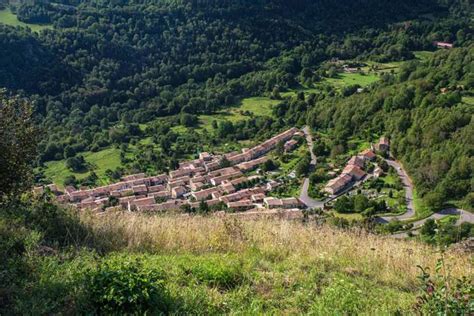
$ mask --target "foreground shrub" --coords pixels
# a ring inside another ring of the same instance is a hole
[[[104,262],[100,264],[97,270],[90,272],[86,289],[89,294],[89,301],[92,305],[94,312],[102,314],[125,314],[166,313],[170,311],[173,304],[170,296],[166,288],[162,273],[156,270],[145,268],[139,259],[132,260],[122,259],[112,259]]]
[[[243,279],[242,266],[240,262],[226,257],[221,260],[201,260],[193,262],[189,262],[183,269],[186,274],[195,278],[200,282],[213,287],[217,287],[221,289],[231,289],[242,283]]]
[[[418,296],[417,303],[414,308],[419,314],[436,315],[473,315],[474,311],[474,302],[473,298],[474,292],[474,286],[473,281],[465,277],[459,278],[454,280],[449,276],[443,259],[441,257],[436,265],[434,275],[430,275],[427,268],[418,267],[422,270],[420,277],[422,284],[421,295]]]

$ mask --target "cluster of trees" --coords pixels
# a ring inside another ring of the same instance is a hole
[[[423,240],[429,243],[433,244],[437,244],[442,246],[446,246],[463,240],[467,238],[474,237],[474,225],[470,223],[463,223],[457,227],[455,224],[456,220],[454,219],[443,222],[437,222],[433,219],[428,219],[423,225],[420,230],[420,234]]]
[[[66,146],[78,152],[103,148],[117,142],[126,142],[129,134],[126,125],[144,123],[163,116],[178,115],[184,126],[196,125],[196,114],[211,113],[222,107],[234,104],[239,97],[273,92],[276,87],[283,89],[296,85],[301,76],[308,83],[318,80],[317,67],[321,62],[330,58],[354,58],[361,54],[381,54],[390,49],[384,46],[388,40],[407,49],[430,47],[432,38],[447,28],[413,30],[414,25],[408,30],[398,27],[385,29],[387,23],[413,18],[429,9],[430,13],[447,14],[447,8],[437,5],[435,0],[411,1],[341,1],[337,3],[300,0],[297,5],[279,1],[238,1],[201,5],[199,1],[155,1],[103,3],[95,1],[63,1],[59,3],[46,3],[22,4],[18,9],[19,18],[31,22],[47,22],[49,17],[56,28],[37,34],[0,25],[0,85],[16,90],[21,90],[34,100],[36,115],[45,128],[45,136],[40,145],[40,161],[63,159]],[[340,24],[339,19],[349,14],[351,18]],[[450,21],[461,28],[463,21]],[[402,58],[389,55],[389,60]]]
[[[51,23],[52,19],[51,18],[52,14],[51,9],[49,5],[45,3],[40,3],[34,4],[25,2],[20,4],[16,11],[17,16],[19,20],[26,23],[37,24],[46,24]]]
[[[183,205],[181,208],[182,211],[186,213],[197,214],[202,214],[204,215],[209,213],[214,212],[225,210],[227,209],[225,203],[221,202],[218,204],[210,206],[203,200],[204,201],[200,201],[198,207],[192,207],[188,204]]]
[[[378,213],[383,213],[387,211],[387,206],[384,200],[377,201],[368,199],[365,195],[361,194],[356,194],[358,195],[350,196],[344,195],[336,200],[333,207],[336,212],[341,213],[361,213],[366,217],[370,217]]]

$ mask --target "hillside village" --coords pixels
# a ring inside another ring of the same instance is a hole
[[[59,202],[71,205],[79,209],[90,209],[96,211],[124,210],[133,211],[161,212],[165,211],[182,210],[192,211],[201,208],[208,210],[221,211],[225,210],[252,218],[254,215],[279,213],[287,218],[301,217],[303,209],[313,207],[312,203],[294,197],[278,198],[270,196],[271,192],[283,183],[277,179],[268,179],[262,176],[260,167],[269,160],[269,153],[282,143],[285,152],[290,152],[298,146],[298,141],[294,138],[304,136],[304,132],[296,128],[291,128],[251,148],[245,148],[240,152],[234,152],[223,154],[200,153],[197,159],[180,162],[179,168],[168,173],[148,177],[143,173],[123,177],[121,182],[95,188],[82,188],[78,190],[69,185],[63,192],[54,184],[46,186],[47,189],[53,192]],[[383,173],[382,169],[373,162],[376,156],[374,149],[385,154],[389,148],[388,138],[382,137],[373,149],[367,149],[350,158],[341,173],[327,183],[323,189],[327,196],[326,201],[330,201],[347,192],[364,181],[373,177],[377,178]],[[365,171],[368,164],[376,166],[369,173]],[[34,192],[42,193],[45,187],[37,187]],[[308,143],[310,151],[312,143]]]
[[[263,182],[260,175],[247,175],[268,160],[267,154],[276,147],[278,143],[283,142],[285,150],[292,150],[297,143],[292,137],[303,134],[296,128],[292,128],[252,148],[220,155],[215,155],[205,152],[200,153],[198,159],[181,162],[178,169],[171,171],[167,174],[148,177],[143,173],[126,176],[120,182],[92,189],[83,189],[77,190],[72,187],[66,187],[63,193],[54,184],[47,187],[56,195],[59,202],[71,204],[80,209],[109,210],[118,208],[141,211],[155,211],[176,210],[184,207],[197,208],[204,203],[209,207],[223,207],[235,211],[243,211],[251,209],[301,209],[306,206],[297,198],[288,198],[278,199],[267,195],[276,184],[275,182]],[[35,192],[42,192],[43,187],[36,187]]]

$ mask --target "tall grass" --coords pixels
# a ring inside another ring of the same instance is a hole
[[[437,259],[442,255],[451,273],[452,277],[472,276],[472,259],[470,255],[447,250],[442,254],[433,247],[414,241],[398,240],[388,237],[376,236],[361,230],[343,231],[326,226],[306,225],[296,222],[274,220],[240,221],[236,219],[213,217],[153,216],[129,213],[115,213],[98,216],[83,213],[80,220],[90,228],[93,245],[105,251],[115,251],[144,252],[154,254],[188,254],[229,253],[243,255],[257,252],[266,258],[274,261],[288,260],[298,265],[324,264],[332,269],[349,274],[364,276],[390,286],[409,291],[416,289],[419,272],[418,265],[434,269]]]

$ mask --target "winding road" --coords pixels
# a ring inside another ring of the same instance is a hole
[[[307,176],[303,181],[303,185],[301,191],[299,199],[309,208],[324,208],[324,201],[314,199],[309,196],[308,192],[310,181]],[[317,162],[317,158],[312,149],[313,147],[313,141],[310,129],[307,125],[301,130],[304,132],[306,139],[309,151],[311,155],[310,170],[313,170],[315,167]]]
[[[385,159],[389,166],[393,167],[396,171],[401,180],[405,190],[405,198],[407,210],[404,214],[391,216],[378,217],[377,221],[381,223],[387,223],[394,220],[406,220],[411,218],[415,216],[415,212],[413,200],[413,185],[411,180],[401,164],[397,161],[388,159]]]
[[[376,221],[380,223],[387,223],[396,220],[404,221],[412,219],[416,216],[413,198],[413,184],[410,178],[400,162],[392,159],[386,159],[387,164],[394,168],[401,180],[404,187],[407,210],[404,214],[398,215],[378,217]],[[459,225],[465,222],[472,223],[474,224],[474,214],[465,210],[454,208],[449,208],[433,214],[426,218],[413,222],[413,230],[419,229],[428,219],[433,219],[438,220],[451,215],[458,215],[460,216],[455,225]],[[308,177],[304,178],[299,199],[309,208],[323,208],[326,201],[317,200],[310,197],[308,193],[310,181]],[[311,157],[310,170],[314,170],[317,163],[317,157],[313,152],[313,140],[310,129],[307,125],[301,130],[304,132],[308,147]],[[402,232],[391,236],[402,238],[407,236],[407,232]]]
[[[386,159],[386,162],[395,169],[403,184],[405,191],[405,198],[407,207],[407,211],[401,215],[379,217],[375,220],[380,223],[387,223],[396,220],[410,220],[416,216],[413,200],[413,185],[411,180],[401,164],[394,160]],[[456,223],[456,225],[460,225],[465,222],[472,223],[474,224],[474,214],[464,210],[456,208],[448,208],[435,213],[426,218],[413,222],[413,226],[412,231],[418,229],[429,219],[433,219],[438,220],[451,215],[459,215],[460,217]],[[393,237],[402,238],[408,236],[408,232],[401,232],[392,235]]]

